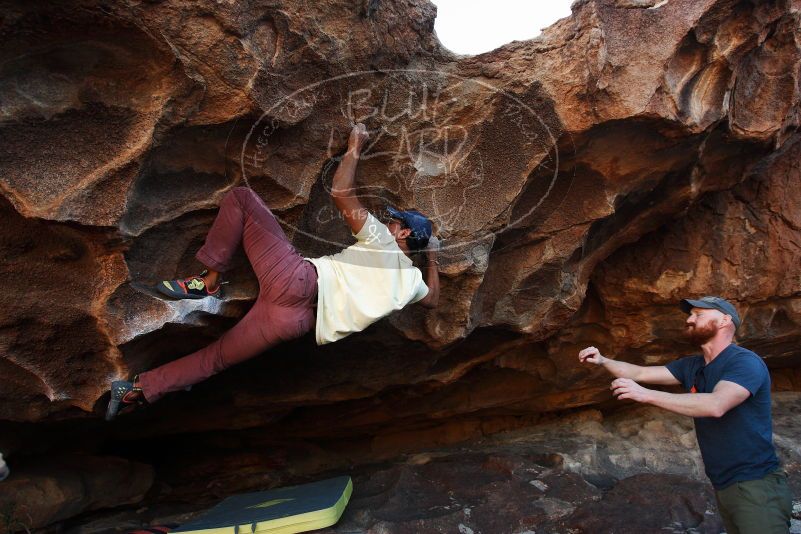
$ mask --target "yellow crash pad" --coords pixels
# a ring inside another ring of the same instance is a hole
[[[351,496],[353,487],[350,477],[344,476],[312,483],[229,497],[196,519],[172,531],[174,533],[222,534],[291,534],[324,528],[335,524],[341,516]]]

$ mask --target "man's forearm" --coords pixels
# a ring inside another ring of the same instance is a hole
[[[608,358],[604,356],[600,365],[606,369],[609,373],[618,378],[628,378],[636,381],[638,379],[641,368],[640,366]]]
[[[676,394],[653,390],[647,390],[647,395],[645,402],[678,414],[694,417],[721,417],[725,412],[718,399],[713,393],[692,393]]]
[[[427,264],[425,270],[424,280],[429,290],[428,296],[429,305],[433,307],[437,306],[438,302],[440,287],[439,281],[438,266],[435,254],[428,254],[426,257]]]
[[[349,149],[342,158],[333,177],[331,194],[334,196],[354,196],[353,189],[355,178],[355,173],[359,158],[355,151]]]

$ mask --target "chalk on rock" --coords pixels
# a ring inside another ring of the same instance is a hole
[[[8,467],[3,458],[2,454],[0,452],[0,481],[4,480],[9,476],[10,472],[9,468]]]

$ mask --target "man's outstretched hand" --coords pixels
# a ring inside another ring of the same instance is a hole
[[[630,399],[639,402],[649,402],[649,396],[650,390],[643,387],[633,380],[625,378],[618,378],[612,382],[610,388],[612,391],[614,396],[619,400]]]
[[[369,137],[366,127],[363,123],[357,123],[352,129],[350,135],[348,145],[348,151],[358,157],[361,153],[364,144]]]
[[[580,351],[579,356],[579,361],[582,363],[590,363],[600,365],[604,362],[605,357],[601,355],[600,350],[593,346],[590,346]]]

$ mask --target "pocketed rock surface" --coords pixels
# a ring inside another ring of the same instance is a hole
[[[208,482],[233,465],[241,473],[225,492],[262,485],[265,466],[299,462],[302,473],[321,473],[331,466],[326,455],[352,449],[354,466],[538,424],[565,410],[609,407],[608,376],[577,363],[577,350],[593,344],[609,355],[639,364],[660,364],[694,350],[682,340],[683,317],[675,305],[681,297],[719,294],[736,304],[745,322],[737,341],[766,358],[777,390],[798,391],[801,330],[801,208],[799,78],[801,3],[797,0],[577,0],[572,13],[532,40],[515,42],[478,56],[455,56],[439,43],[432,29],[437,9],[425,0],[347,0],[247,2],[28,2],[5,0],[0,17],[0,272],[0,449],[12,466],[63,452],[101,458],[109,456],[153,466],[156,486]],[[373,212],[389,204],[430,214],[443,241],[440,306],[432,311],[412,306],[343,341],[317,348],[309,335],[111,425],[100,422],[109,382],[185,355],[217,338],[249,309],[258,285],[240,253],[224,301],[177,302],[160,299],[151,287],[160,280],[200,270],[193,258],[227,190],[249,185],[264,198],[297,248],[307,257],[330,253],[352,242],[328,195],[332,172],[356,120],[365,122],[372,136],[357,174],[358,193]],[[219,436],[232,436],[253,455],[228,465]],[[279,442],[283,458],[259,448]]]

